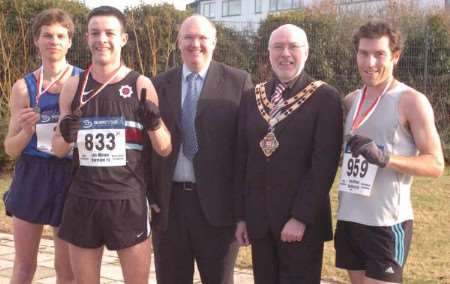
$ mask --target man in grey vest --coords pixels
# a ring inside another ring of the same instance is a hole
[[[344,102],[347,113],[344,130],[345,135],[344,152],[339,191],[338,219],[335,238],[336,258],[336,266],[348,270],[352,284],[367,283],[401,283],[403,269],[409,249],[412,232],[413,211],[410,197],[412,180],[414,175],[437,177],[443,173],[444,161],[440,139],[435,126],[433,111],[425,95],[400,82],[394,78],[393,71],[400,57],[403,47],[401,34],[386,22],[370,22],[360,27],[353,40],[357,53],[357,64],[364,86],[345,97]]]

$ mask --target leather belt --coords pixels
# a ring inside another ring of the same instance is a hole
[[[177,187],[180,187],[182,190],[187,191],[193,191],[195,188],[195,183],[191,182],[173,182],[173,185]]]

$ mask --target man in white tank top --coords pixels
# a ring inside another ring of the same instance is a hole
[[[425,95],[396,80],[393,75],[393,70],[399,59],[403,48],[401,34],[385,22],[370,22],[360,27],[353,40],[357,53],[357,66],[364,85],[361,90],[356,90],[344,98],[344,105],[346,110],[344,154],[340,180],[338,218],[335,240],[336,256],[336,266],[348,270],[352,284],[373,283],[401,283],[403,269],[411,240],[413,215],[410,194],[413,175],[439,177],[444,171],[444,161],[440,139],[435,126],[433,110]]]

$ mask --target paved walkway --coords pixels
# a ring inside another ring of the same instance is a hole
[[[45,284],[56,283],[56,279],[54,269],[53,258],[54,249],[52,240],[41,239],[38,260],[38,266],[33,283],[40,284]],[[0,284],[8,284],[12,271],[14,255],[14,245],[12,235],[4,233],[0,233]],[[118,258],[115,251],[109,251],[105,250],[102,260],[101,275],[101,283],[103,284],[124,283]],[[248,284],[253,283],[253,278],[251,270],[241,269],[236,269],[234,275],[236,284]],[[152,262],[149,284],[156,284],[154,267]],[[196,270],[194,284],[201,283],[201,282],[197,271]]]
[[[55,273],[53,267],[54,251],[53,242],[50,240],[42,239],[40,245],[38,260],[38,266],[33,283],[38,284],[47,284],[56,283]],[[12,272],[14,255],[14,246],[12,234],[0,233],[0,284],[8,284]],[[118,258],[115,251],[109,251],[105,250],[102,260],[101,275],[101,283],[103,284],[124,283]],[[251,269],[235,269],[234,276],[235,284],[253,284],[253,277]],[[156,284],[154,267],[152,262],[149,284]],[[194,284],[198,284],[201,283],[197,270],[194,277]],[[321,282],[324,284],[331,284],[329,283]]]

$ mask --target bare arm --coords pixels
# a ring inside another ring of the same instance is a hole
[[[171,137],[170,133],[161,118],[160,127],[153,131],[149,129],[147,132],[149,136],[153,149],[160,155],[165,157],[171,153],[172,149],[171,141]],[[154,87],[152,83],[148,78],[144,76],[140,76],[137,81],[137,85],[138,93],[140,93],[142,88],[146,88],[148,97],[146,98],[158,106],[158,100],[156,92]]]
[[[21,154],[31,139],[33,134],[35,133],[35,126],[39,118],[39,114],[35,112],[30,106],[27,87],[25,82],[22,78],[14,84],[12,90],[10,104],[10,121],[7,135],[4,142],[5,151],[10,157],[15,158]]]
[[[60,110],[60,114],[57,128],[52,141],[54,154],[60,158],[65,156],[69,152],[71,148],[71,144],[67,143],[61,135],[59,128],[59,124],[62,119],[67,115],[72,114],[71,106],[77,87],[79,81],[79,77],[75,76],[68,79],[64,85],[60,94],[59,105]]]
[[[425,95],[415,91],[410,91],[402,96],[399,106],[400,119],[403,124],[410,129],[419,152],[418,156],[408,156],[391,155],[387,167],[397,171],[413,175],[436,177],[442,175],[444,168],[444,161],[441,143],[435,124],[433,111],[431,106]]]

